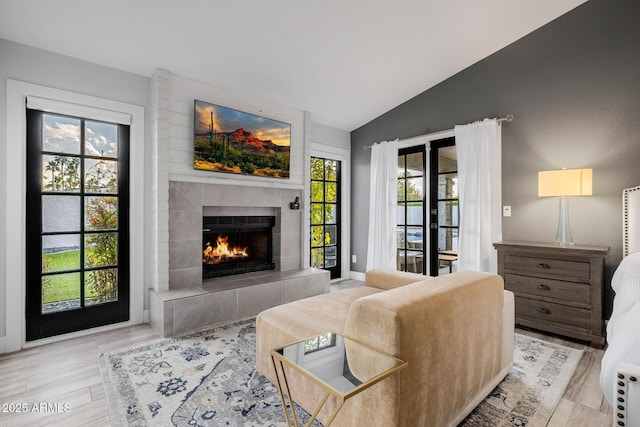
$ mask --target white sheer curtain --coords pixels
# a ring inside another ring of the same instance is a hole
[[[455,134],[458,163],[458,181],[460,222],[459,227],[458,270],[473,270],[497,273],[497,255],[492,243],[502,240],[501,203],[501,127],[496,119],[485,119],[484,121],[455,127]]]
[[[374,144],[371,149],[370,186],[370,198],[369,221],[367,260],[366,271],[378,268],[396,269],[397,233],[396,211],[397,207],[397,175],[398,139]]]

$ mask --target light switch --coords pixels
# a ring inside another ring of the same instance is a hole
[[[511,206],[503,206],[503,217],[511,217]]]
[[[356,255],[354,254],[352,254],[352,263],[356,263],[357,261]]]

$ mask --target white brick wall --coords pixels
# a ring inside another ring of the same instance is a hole
[[[153,234],[156,251],[152,259],[154,276],[151,281],[158,292],[170,289],[169,225],[169,182],[185,182],[217,185],[296,190],[308,195],[311,120],[309,113],[269,102],[254,97],[174,75],[166,70],[157,69],[152,78],[153,162],[153,189],[155,210],[153,220]],[[193,112],[195,99],[274,119],[291,124],[291,154],[289,179],[267,178],[235,175],[195,170],[193,166]],[[309,250],[308,230],[309,226],[309,202],[303,202],[303,209],[296,211],[302,218],[300,228],[293,232],[300,243],[298,254],[306,254]],[[308,256],[296,256],[299,267],[309,267]],[[287,266],[287,259],[283,258],[281,267],[285,269],[296,268],[292,265]],[[278,203],[273,206],[283,206]]]

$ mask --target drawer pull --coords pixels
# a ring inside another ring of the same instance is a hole
[[[536,287],[541,290],[550,291],[551,289],[548,285],[542,284],[540,284]]]
[[[543,263],[539,263],[537,266],[537,268],[543,269],[547,270],[551,268],[549,265],[550,264]]]
[[[537,309],[537,312],[544,314],[551,314],[550,310],[549,310],[545,308],[541,307]]]

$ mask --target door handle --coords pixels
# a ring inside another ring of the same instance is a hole
[[[438,229],[439,227],[440,226],[436,223],[430,223],[430,228],[433,229]]]

